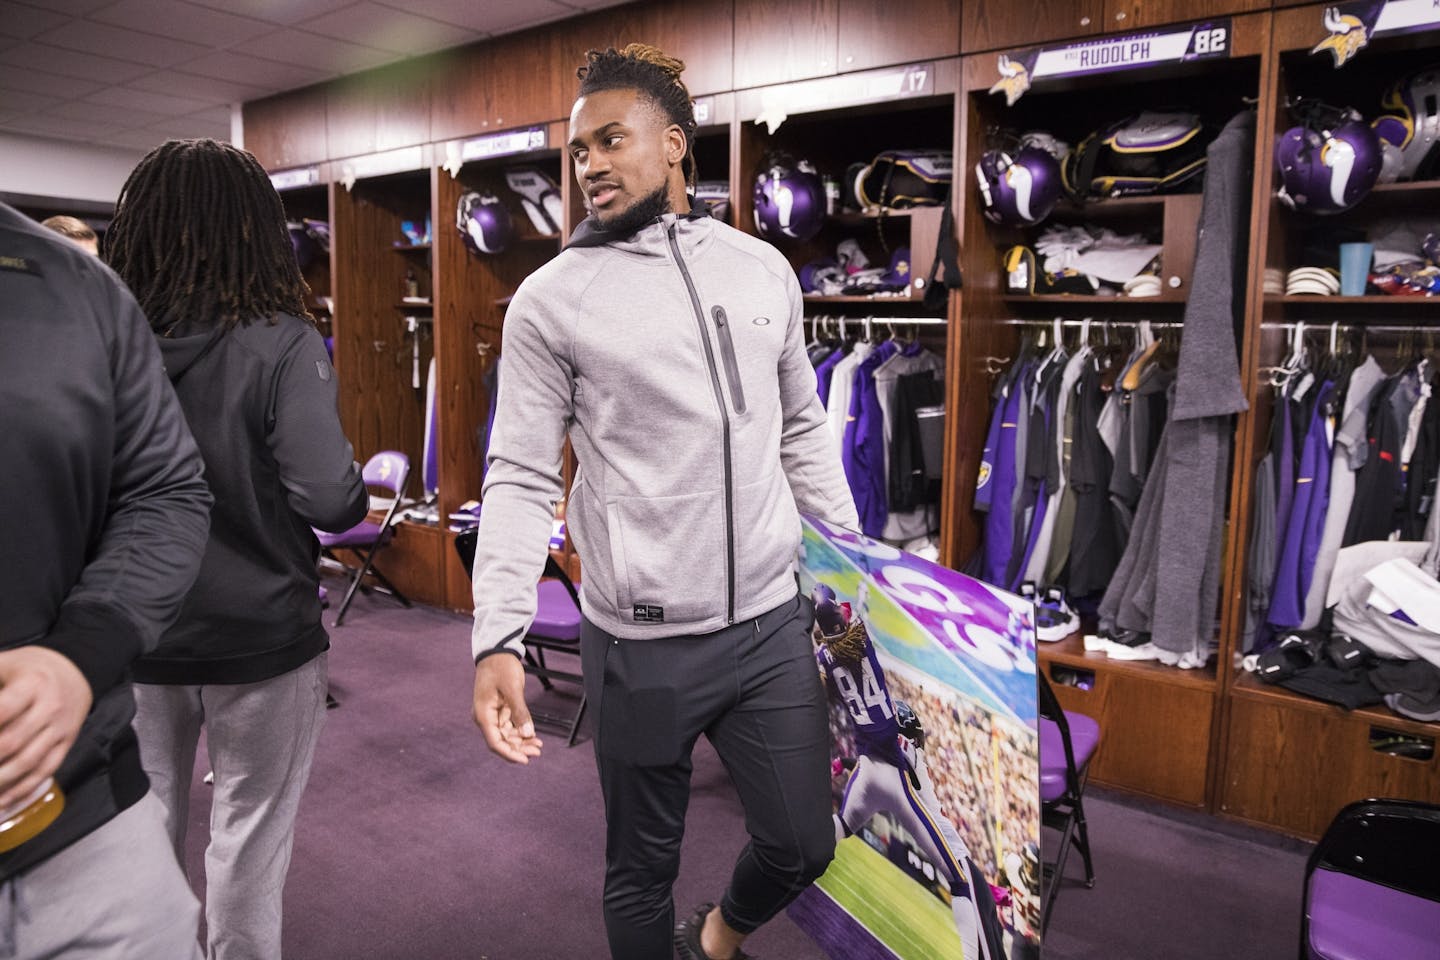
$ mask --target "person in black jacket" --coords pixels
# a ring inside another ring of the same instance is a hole
[[[54,778],[65,807],[50,825],[0,856],[0,957],[195,958],[199,907],[165,838],[163,809],[150,794],[130,722],[134,709],[128,670],[134,659],[155,646],[193,581],[205,541],[210,503],[202,462],[136,302],[106,267],[78,247],[0,203],[0,500],[0,723],[0,811],[23,807]]]
[[[198,735],[203,724],[214,779],[211,836],[206,858],[208,956],[214,960],[279,960],[282,892],[293,842],[294,823],[326,707],[328,637],[321,623],[315,528],[340,532],[363,520],[369,506],[365,487],[338,418],[336,380],[324,344],[303,304],[307,289],[293,254],[281,201],[258,162],[243,150],[211,140],[176,140],[157,147],[140,162],[123,188],[107,239],[108,260],[134,291],[160,344],[166,368],[204,458],[214,504],[211,533],[197,579],[174,626],[136,667],[137,720],[145,767],[168,812],[168,823],[177,851],[182,851]]]

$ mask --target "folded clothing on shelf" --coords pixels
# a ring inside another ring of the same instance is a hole
[[[1054,274],[1069,270],[1091,277],[1098,282],[1120,285],[1150,270],[1162,250],[1162,245],[1150,242],[1143,234],[1119,234],[1109,229],[1088,225],[1070,227],[1052,226],[1044,231],[1035,244],[1037,254],[1044,257],[1043,267],[1046,272]]]

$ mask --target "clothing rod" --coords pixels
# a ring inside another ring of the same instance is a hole
[[[1111,320],[1057,318],[1065,329],[1081,329],[1087,322],[1092,330],[1103,330],[1107,325],[1112,328],[1137,328],[1143,323],[1147,323],[1151,329],[1184,329],[1184,323],[1175,321]],[[1027,326],[1052,330],[1056,319],[1012,318],[1001,322],[1007,325]]]
[[[1347,324],[1333,324],[1337,332],[1360,332],[1364,333],[1373,332],[1386,333],[1409,332],[1440,332],[1440,327],[1434,324],[1406,325]],[[1327,333],[1331,330],[1332,324],[1316,322],[1300,324],[1306,332]],[[1262,329],[1293,331],[1298,326],[1296,322],[1262,323]]]
[[[831,314],[832,315],[817,315],[807,318],[807,322],[814,321],[823,322],[827,321],[842,322],[848,325],[853,323],[862,325],[868,321],[873,324],[878,323],[886,323],[898,325],[943,325],[948,323],[947,318],[941,317],[881,316],[870,315],[866,316],[843,316]]]

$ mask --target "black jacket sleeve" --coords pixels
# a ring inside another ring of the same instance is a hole
[[[156,342],[137,304],[119,282],[98,267],[84,279],[85,293],[100,329],[99,340],[109,346],[114,425],[111,476],[106,520],[78,581],[65,598],[51,631],[36,643],[58,651],[76,663],[97,698],[121,680],[133,659],[153,649],[176,615],[199,570],[208,533],[211,496],[203,475],[203,463],[175,394],[163,370]]]
[[[274,456],[293,511],[313,527],[330,532],[341,532],[363,521],[369,502],[359,466],[355,463],[353,449],[344,434],[338,415],[336,376],[319,333],[309,327],[289,343],[277,366],[273,386],[268,443]]]

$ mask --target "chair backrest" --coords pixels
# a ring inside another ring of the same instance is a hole
[[[478,538],[478,529],[473,527],[457,534],[454,543],[457,554],[467,574],[473,578],[474,560]],[[577,589],[569,576],[551,554],[547,554],[541,578],[552,578],[558,580],[569,594],[578,609],[580,605]]]
[[[374,454],[366,463],[362,471],[362,477],[367,488],[373,487],[386,490],[392,494],[391,502],[380,525],[382,538],[387,535],[401,505],[409,474],[409,459],[407,455],[398,451],[388,450]]]
[[[1349,804],[1336,815],[1307,862],[1306,877],[1319,868],[1335,871],[1440,902],[1440,806],[1409,800],[1370,799]]]
[[[407,483],[410,466],[408,455],[391,449],[377,453],[368,459],[361,473],[366,487],[375,487],[389,490],[397,500],[402,497]]]
[[[1440,922],[1440,806],[1409,800],[1370,799],[1349,804],[1336,815],[1307,862],[1304,882],[1300,957],[1326,956],[1337,949],[1346,955],[1384,956],[1393,958],[1432,957]]]

